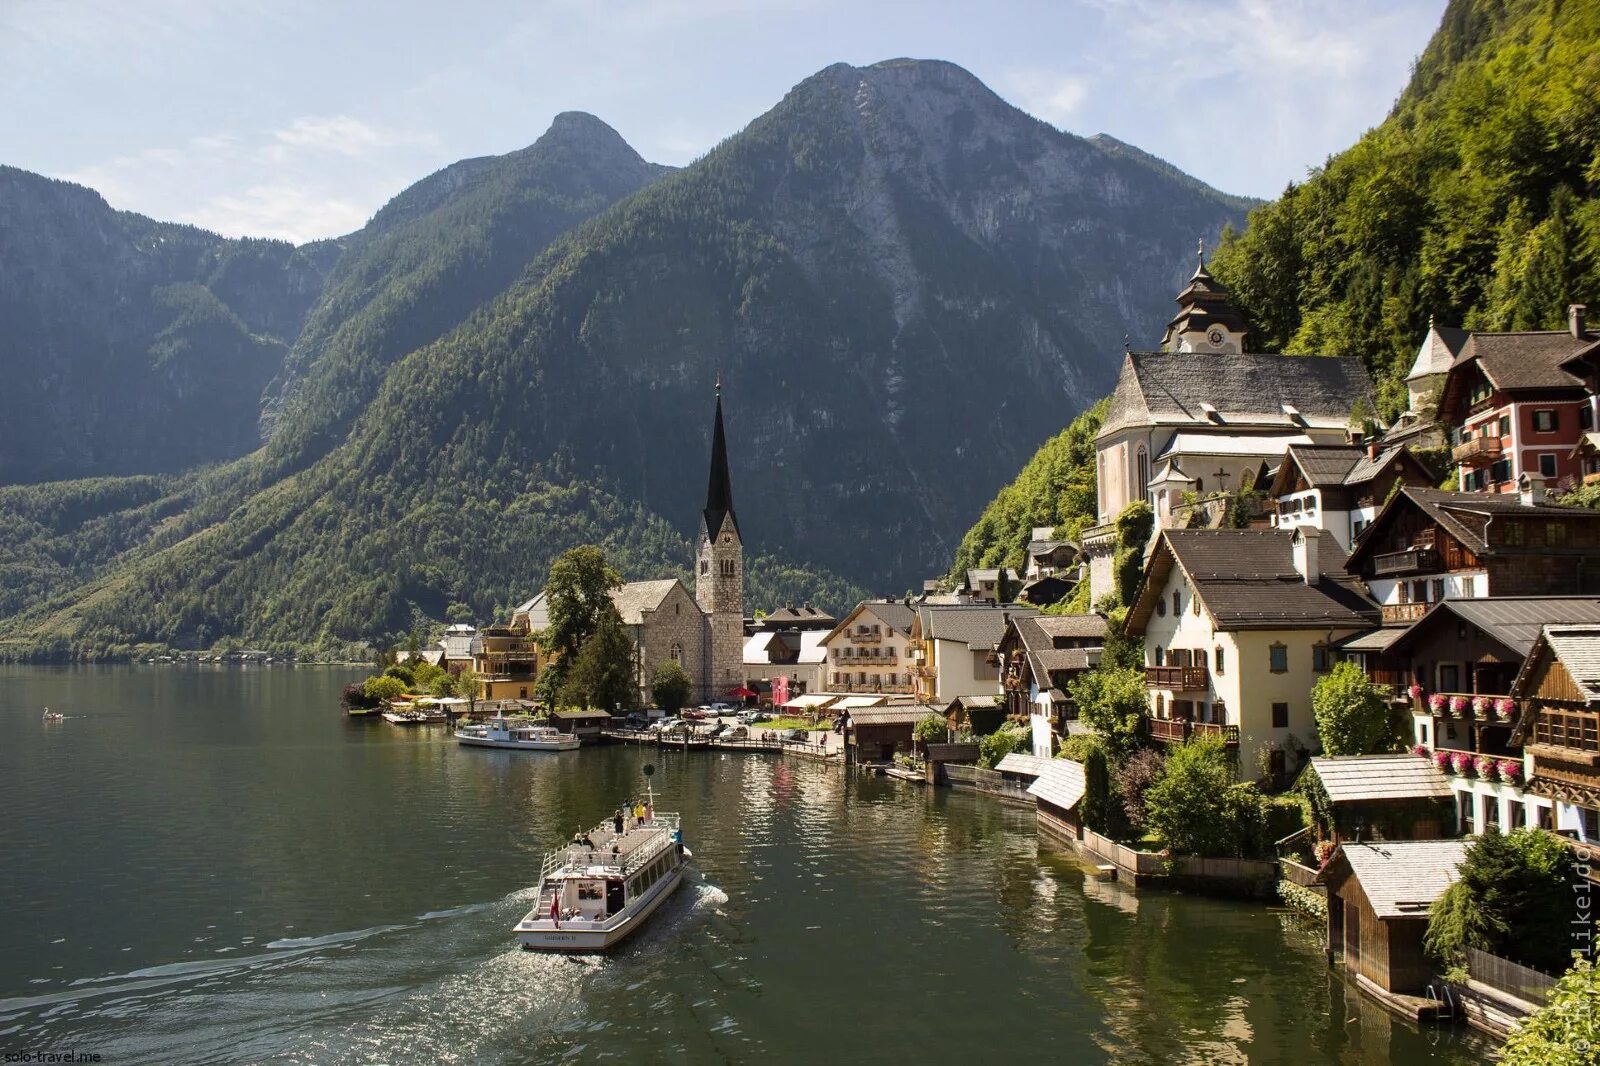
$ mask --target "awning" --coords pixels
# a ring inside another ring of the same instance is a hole
[[[835,707],[835,709],[847,710],[867,708],[880,706],[886,703],[886,698],[882,696],[846,696]]]
[[[803,709],[819,709],[829,704],[838,697],[822,694],[804,694],[782,705],[786,708]]]
[[[1388,627],[1374,630],[1351,637],[1334,645],[1340,651],[1379,653],[1385,651],[1407,631],[1407,627]]]

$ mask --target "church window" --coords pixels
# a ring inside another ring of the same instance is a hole
[[[700,565],[700,570],[701,574],[709,574],[709,561],[702,559]]]
[[[669,654],[672,661],[681,665],[683,657],[683,650],[681,644],[675,642],[671,645]]]
[[[1146,449],[1141,446],[1137,451],[1138,499],[1149,500],[1148,485],[1150,478],[1149,461]]]

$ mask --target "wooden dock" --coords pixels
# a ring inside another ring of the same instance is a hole
[[[842,757],[842,751],[829,752],[825,745],[769,738],[723,739],[689,735],[680,733],[669,737],[644,731],[606,730],[601,735],[609,741],[645,745],[671,750],[686,750],[747,751],[791,755],[824,761]]]

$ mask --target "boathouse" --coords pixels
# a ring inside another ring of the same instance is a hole
[[[551,725],[562,733],[574,734],[582,740],[591,742],[599,740],[604,730],[610,723],[611,715],[600,709],[569,709],[552,711],[549,716]]]
[[[939,710],[929,706],[920,704],[851,708],[844,712],[848,715],[847,742],[852,762],[890,762],[898,752],[912,752],[914,728],[917,722],[930,715],[939,715]]]
[[[1067,758],[1039,759],[1034,766],[1038,776],[1026,791],[1036,799],[1036,817],[1039,827],[1052,835],[1071,841],[1080,839],[1082,826],[1079,807],[1087,788],[1085,769],[1082,764]]]
[[[1345,841],[1398,840],[1437,840],[1451,826],[1453,792],[1448,779],[1431,759],[1409,753],[1350,756],[1322,756],[1311,758],[1308,771],[1319,781],[1331,809],[1331,824],[1322,827],[1334,844]],[[1319,821],[1328,816],[1324,810],[1318,810]]]
[[[1342,954],[1344,966],[1359,986],[1391,1006],[1405,1007],[1397,997],[1422,995],[1435,972],[1423,946],[1430,907],[1453,882],[1470,842],[1463,840],[1411,840],[1359,844],[1346,842],[1337,849],[1317,880],[1328,888],[1327,950],[1330,958]]]

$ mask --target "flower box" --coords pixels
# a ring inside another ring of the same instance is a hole
[[[1431,750],[1427,745],[1417,744],[1412,748],[1412,754],[1422,757],[1427,758],[1431,756]]]
[[[1452,716],[1464,716],[1470,704],[1467,697],[1463,696],[1452,696],[1449,701],[1450,709]]]
[[[1498,763],[1498,771],[1502,780],[1512,784],[1520,784],[1524,771],[1524,765],[1521,760],[1509,759],[1501,759]]]
[[[1473,757],[1469,753],[1459,752],[1451,755],[1451,764],[1455,773],[1461,776],[1468,777],[1472,776],[1476,767]]]
[[[1492,701],[1487,697],[1479,695],[1474,697],[1471,702],[1471,706],[1474,714],[1480,716],[1487,716],[1490,712],[1492,708]]]
[[[1431,711],[1438,713],[1444,712],[1447,709],[1448,703],[1447,699],[1441,694],[1434,693],[1428,697],[1428,705]]]
[[[1441,750],[1435,750],[1432,756],[1437,768],[1443,772],[1448,773],[1453,772],[1453,762],[1451,753]]]
[[[1516,709],[1514,701],[1508,698],[1501,698],[1494,701],[1494,711],[1497,718],[1502,721],[1511,721]]]
[[[1499,761],[1493,757],[1480,755],[1472,763],[1478,777],[1486,781],[1492,782],[1499,779]]]

